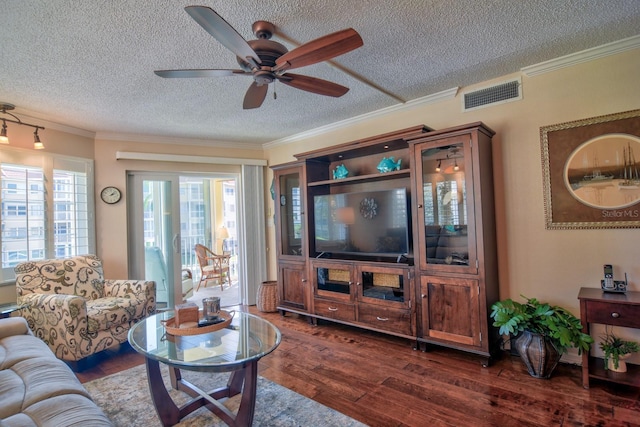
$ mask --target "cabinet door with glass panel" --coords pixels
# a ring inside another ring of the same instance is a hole
[[[348,262],[321,260],[312,260],[311,265],[314,293],[315,297],[327,298],[337,300],[350,301],[354,301],[354,295],[352,291],[352,286],[354,283],[354,269],[352,264]]]
[[[384,265],[376,265],[363,263],[358,265],[357,273],[357,297],[358,301],[398,308],[409,308],[411,296],[409,277],[409,268],[405,267],[391,267]]]
[[[475,233],[472,147],[469,134],[464,134],[458,137],[451,137],[418,144],[414,146],[417,211],[417,241],[419,245],[419,268],[423,270],[477,274],[478,268]]]
[[[278,244],[279,258],[298,260],[306,259],[307,253],[305,234],[304,205],[303,168],[301,166],[275,171],[276,188],[274,201],[277,206],[277,212],[276,221],[278,237],[276,241]]]

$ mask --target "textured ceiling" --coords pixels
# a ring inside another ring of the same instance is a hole
[[[640,34],[640,0],[407,0],[401,1],[335,0],[203,0],[199,3],[181,0],[19,0],[3,0],[0,15],[0,101],[17,105],[14,112],[105,135],[124,134],[264,143],[456,87],[469,85],[517,71],[526,66]],[[254,38],[250,27],[255,20],[274,22],[279,33],[272,38],[293,49],[292,41],[302,43],[351,26],[362,35],[365,46],[334,59],[353,76],[325,63],[295,69],[296,73],[326,79],[351,88],[342,98],[323,97],[277,83],[277,99],[273,98],[273,84],[261,109],[242,110],[243,97],[252,80],[248,75],[202,79],[164,79],[154,75],[153,70],[188,68],[238,68],[235,56],[207,33],[184,10],[185,6],[197,4],[211,7],[248,40]],[[382,91],[360,81],[354,75],[367,80]]]

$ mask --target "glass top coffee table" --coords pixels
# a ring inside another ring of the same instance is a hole
[[[133,326],[129,332],[128,341],[134,349],[145,356],[146,367],[151,396],[158,415],[164,426],[175,425],[188,414],[204,406],[230,426],[251,426],[254,417],[257,381],[258,361],[277,347],[281,340],[280,331],[271,323],[257,316],[242,312],[235,312],[233,319],[227,327],[216,331],[197,335],[167,335],[163,322],[174,316],[173,310],[150,316]],[[232,372],[226,386],[206,392],[182,378],[180,369],[197,371],[218,372]],[[179,408],[172,400],[163,382],[160,370],[160,363],[168,365],[172,387],[189,395],[194,398]],[[219,401],[242,393],[239,409],[235,415]]]

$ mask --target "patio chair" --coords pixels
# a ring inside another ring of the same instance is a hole
[[[202,244],[195,244],[195,250],[201,270],[201,277],[195,292],[199,290],[201,284],[204,282],[204,286],[206,287],[206,282],[210,280],[218,280],[222,290],[224,290],[224,283],[228,280],[230,285],[230,255],[226,254],[220,255],[216,254]]]

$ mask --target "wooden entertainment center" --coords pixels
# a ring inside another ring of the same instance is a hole
[[[296,161],[273,166],[278,276],[278,309],[283,315],[289,311],[316,319],[329,320],[408,338],[423,344],[437,344],[481,355],[484,366],[488,365],[498,339],[497,333],[490,325],[488,309],[498,298],[498,280],[493,191],[491,139],[495,133],[481,122],[465,125],[437,131],[419,126],[296,155]],[[334,171],[343,171],[348,170],[348,176],[333,178]],[[393,168],[379,167],[391,158]]]

